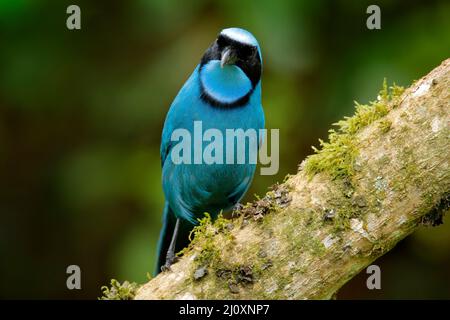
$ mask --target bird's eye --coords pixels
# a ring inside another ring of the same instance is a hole
[[[240,54],[241,59],[247,60],[252,58],[256,51],[256,48],[251,46],[243,46],[245,47],[241,47],[239,51],[239,56]]]
[[[220,47],[218,48],[222,48],[226,46],[226,41],[224,37],[220,36],[219,36],[216,41],[218,46]]]

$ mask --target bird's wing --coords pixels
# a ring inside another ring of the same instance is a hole
[[[171,140],[172,133],[175,128],[183,128],[183,124],[187,121],[186,117],[190,115],[189,110],[192,110],[191,106],[194,101],[196,101],[195,96],[198,90],[195,86],[198,86],[198,65],[197,67],[178,93],[176,97],[171,105],[166,117],[163,130],[160,149],[161,165],[164,166],[164,163],[168,156],[175,142]]]
[[[266,138],[265,136],[265,132],[264,131],[260,134],[261,131],[258,131],[259,136],[258,145],[258,150],[260,149],[264,142]],[[261,114],[259,126],[260,129],[264,129],[265,127],[265,119],[264,112],[262,112],[263,109],[261,105]]]
[[[227,197],[231,205],[234,205],[240,201],[247,191],[251,184],[252,178],[253,180],[254,168],[241,182]]]
[[[177,97],[172,104],[167,115],[164,125],[162,133],[161,144],[160,148],[161,166],[163,167],[166,160],[172,148],[174,143],[171,139],[172,133],[176,125],[176,115],[179,103]]]
[[[164,165],[164,163],[171,149],[171,143],[170,139],[164,139],[164,134],[161,143],[160,149],[161,167],[165,166]]]

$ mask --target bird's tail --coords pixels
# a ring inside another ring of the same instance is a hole
[[[157,260],[156,267],[154,271],[155,276],[161,271],[161,267],[165,264],[166,254],[169,247],[172,235],[175,225],[176,219],[170,209],[168,202],[166,202],[164,208],[162,226],[160,233],[157,250]]]
[[[159,238],[157,250],[157,260],[156,267],[154,273],[155,277],[161,271],[161,267],[165,264],[166,260],[167,251],[168,251],[173,234],[177,218],[171,209],[167,201],[166,201],[164,209],[163,216],[162,226]],[[189,244],[189,234],[193,226],[192,226],[181,221],[176,242],[175,249],[175,253],[181,250]]]

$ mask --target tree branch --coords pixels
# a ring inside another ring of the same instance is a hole
[[[241,209],[233,220],[218,219],[213,225],[206,218],[196,230],[193,242],[170,271],[162,273],[139,289],[135,299],[329,299],[350,279],[421,225],[434,225],[442,222],[442,216],[449,207],[450,173],[450,142],[449,118],[450,58],[400,94],[397,86],[388,91],[385,87],[376,101],[367,106],[357,106],[356,116],[338,123],[339,128],[330,134],[330,141],[322,144],[322,149],[302,162],[296,175],[289,176],[283,184],[278,185],[263,198]]]

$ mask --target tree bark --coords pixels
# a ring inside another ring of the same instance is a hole
[[[355,152],[351,159],[340,159],[340,153],[331,153],[329,159],[334,165],[349,164],[348,169],[337,171],[318,165],[314,170],[308,169],[314,159],[303,161],[297,174],[288,177],[284,183],[276,186],[264,198],[242,208],[232,220],[221,219],[213,224],[205,220],[195,233],[195,240],[171,270],[160,274],[139,289],[135,299],[330,299],[350,279],[420,226],[439,224],[449,207],[450,177],[449,161],[450,157],[449,103],[450,99],[450,58],[403,92],[398,98],[389,101],[386,114],[357,129],[350,139]],[[349,156],[348,151],[343,150],[342,157]]]

